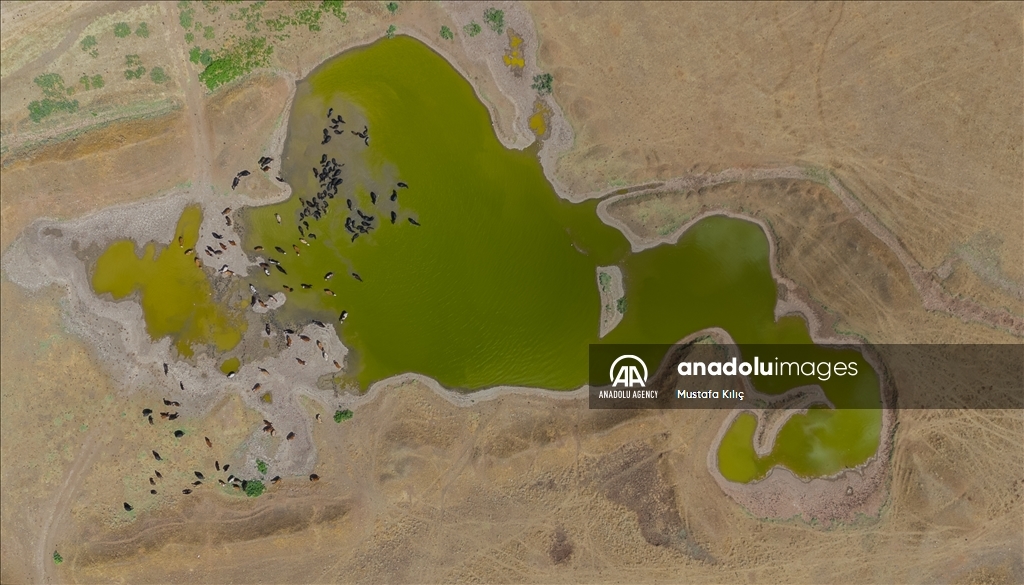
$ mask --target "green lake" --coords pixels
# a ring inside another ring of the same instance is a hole
[[[282,174],[295,192],[287,202],[238,212],[246,251],[277,260],[287,274],[272,268],[268,277],[255,268],[248,279],[264,296],[291,287],[286,304],[271,314],[277,327],[308,323],[313,318],[334,323],[350,353],[347,363],[350,379],[364,389],[375,381],[406,372],[422,373],[450,388],[470,391],[503,384],[570,390],[587,383],[589,343],[672,343],[706,327],[722,327],[740,344],[811,344],[805,323],[795,316],[775,321],[776,287],[769,268],[769,244],[763,231],[754,222],[711,216],[687,231],[676,245],[663,245],[633,255],[623,234],[598,220],[595,201],[572,205],[558,197],[545,177],[534,150],[517,151],[504,148],[495,135],[489,115],[471,87],[445,60],[417,40],[400,36],[348,51],[324,64],[298,84],[282,161]],[[771,454],[758,459],[750,439],[753,430],[742,416],[730,430],[719,452],[722,473],[733,481],[755,481],[775,465],[783,465],[803,476],[828,475],[863,462],[878,450],[881,410],[815,410],[786,424]],[[628,307],[618,328],[598,340],[600,305],[595,268],[615,264],[623,270]],[[342,182],[321,219],[305,218],[309,229],[298,230],[302,200],[317,200],[324,157],[341,165]],[[374,217],[372,230],[352,241],[345,220],[360,222],[357,210]],[[878,401],[877,379],[871,378],[859,396],[862,402]],[[845,389],[835,380],[821,385],[830,399]],[[151,335],[168,333],[152,325],[145,311]],[[368,127],[368,141],[352,133]],[[344,324],[337,321],[341,311],[349,312]],[[115,261],[133,262],[122,252]],[[331,140],[323,145],[325,127]]]

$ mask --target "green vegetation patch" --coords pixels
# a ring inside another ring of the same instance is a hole
[[[386,5],[387,10],[393,15],[398,11],[399,7],[397,2],[388,2]]]
[[[82,75],[79,80],[79,84],[82,85],[83,91],[87,91],[93,89],[101,89],[104,85],[104,81],[101,75],[98,74],[93,76],[86,75]]]
[[[88,52],[92,57],[98,57],[98,51],[95,47],[97,46],[98,42],[94,35],[89,35],[84,37],[80,43],[80,47],[84,52]]]
[[[321,31],[323,14],[330,14],[342,22],[346,22],[347,18],[343,0],[325,0],[319,3],[307,2],[289,4],[296,7],[293,12],[264,20],[262,11],[267,2],[261,1],[239,7],[228,14],[230,20],[243,23],[249,36],[242,38],[231,36],[231,40],[223,47],[212,51],[194,47],[190,52],[190,59],[193,63],[202,64],[205,69],[198,76],[210,91],[258,68],[267,66],[274,47],[268,43],[266,37],[256,35],[262,31],[269,31],[276,40],[285,40],[289,35],[277,34],[292,26],[303,26],[312,32]],[[178,3],[180,24],[185,30],[185,41],[192,45],[200,32],[204,40],[213,40],[216,36],[214,26],[204,26],[196,20],[194,12],[196,4],[183,1]],[[202,5],[208,13],[212,14],[220,10],[216,3],[205,1]],[[232,6],[238,2],[228,2]]]
[[[54,564],[59,565],[63,562],[63,558],[56,549],[53,553],[53,560]]]
[[[147,243],[139,256],[134,240],[121,240],[111,243],[95,262],[91,283],[97,294],[110,293],[116,301],[136,293],[146,321],[146,329],[152,340],[169,336],[180,354],[187,357],[193,355],[193,344],[212,345],[218,352],[226,352],[238,344],[246,328],[245,318],[237,308],[216,301],[212,285],[206,274],[196,263],[193,249],[197,242],[203,213],[199,206],[189,206],[183,212],[171,241],[165,244]]]
[[[337,19],[343,23],[347,21],[347,13],[343,11],[344,4],[344,0],[323,0],[320,6],[321,10],[334,15]]]
[[[135,31],[135,35],[141,38],[148,38],[150,34],[147,22],[141,22],[138,26]]]
[[[530,86],[541,95],[551,94],[552,89],[553,76],[549,73],[543,73],[533,77],[533,84]]]
[[[448,26],[443,25],[440,30],[440,34],[441,38],[447,40],[451,40],[454,38],[454,34]]]
[[[246,496],[251,497],[257,497],[263,494],[266,489],[265,485],[261,481],[257,480],[248,480],[245,489]]]
[[[242,7],[235,12],[229,14],[229,19],[237,21],[244,21],[246,31],[253,33],[259,32],[259,24],[262,20],[262,10],[267,2],[261,0],[248,6]]]
[[[182,0],[178,2],[179,14],[179,23],[186,30],[192,27],[194,19],[194,10],[191,5],[191,3],[186,0]]]
[[[114,33],[115,37],[119,38],[123,38],[128,37],[131,33],[131,28],[127,23],[123,22],[119,22],[114,25]]]
[[[74,93],[74,88],[69,88],[65,86],[63,78],[57,73],[47,73],[34,78],[34,83],[43,91],[44,99],[30,102],[28,106],[30,118],[37,123],[55,112],[62,111],[69,113],[75,113],[79,106],[78,100],[71,100],[67,98]]]
[[[221,372],[226,375],[233,372],[237,372],[240,366],[240,361],[237,357],[233,357],[226,360],[221,364],[220,368]]]
[[[617,311],[621,314],[625,313],[628,307],[628,305],[626,297],[620,297],[616,302],[616,307]]]
[[[267,464],[263,461],[258,459],[256,462],[256,466],[259,472],[264,476],[267,472],[268,468]]]
[[[490,29],[499,34],[503,33],[505,28],[503,11],[492,7],[485,10],[483,15],[483,19]]]
[[[601,272],[599,275],[599,285],[602,292],[607,292],[610,290],[611,280],[611,275],[605,272]]]
[[[478,35],[482,31],[482,27],[474,21],[473,21],[463,27],[464,33],[470,37],[474,37]]]
[[[336,423],[340,423],[343,421],[351,419],[354,415],[351,410],[346,409],[336,411],[333,418]]]
[[[154,67],[150,73],[150,77],[153,82],[158,84],[162,84],[166,82],[169,78],[161,67]]]
[[[190,51],[189,55],[191,63],[200,64],[204,67],[209,66],[213,61],[213,53],[208,49],[202,49],[198,46],[194,46]]]
[[[295,19],[297,24],[307,26],[308,30],[312,32],[316,32],[321,30],[320,23],[321,12],[322,11],[310,8],[303,8],[295,12]]]
[[[267,66],[274,46],[268,45],[265,38],[252,36],[242,40],[213,59],[203,72],[199,74],[199,80],[205,84],[210,91],[220,86],[250,72],[254,69]]]
[[[146,68],[141,65],[141,57],[136,54],[125,55],[125,65],[132,69],[126,69],[124,73],[126,79],[130,80],[139,79],[145,74]]]
[[[312,317],[334,319],[343,308],[355,316],[345,324],[343,339],[351,350],[346,369],[362,389],[402,372],[420,372],[446,387],[472,390],[501,384],[563,389],[577,388],[587,380],[589,344],[673,342],[697,331],[720,326],[739,344],[811,344],[806,322],[797,317],[774,317],[778,285],[772,276],[769,235],[754,223],[726,217],[707,217],[681,236],[677,243],[633,253],[626,237],[595,216],[596,202],[572,206],[558,200],[534,153],[506,149],[495,136],[489,111],[470,86],[447,61],[411,37],[402,36],[343,54],[318,68],[297,91],[285,154],[284,177],[307,197],[318,188],[308,169],[329,148],[312,149],[323,127],[300,122],[313,116],[321,120],[327,103],[361,113],[376,126],[374,154],[361,163],[348,157],[350,175],[373,176],[382,164],[395,167],[395,177],[365,178],[350,191],[361,199],[368,190],[402,179],[412,187],[404,199],[421,224],[384,225],[374,242],[350,242],[340,225],[344,217],[325,220],[319,241],[288,262],[288,275],[252,276],[266,291],[321,278],[327,265],[355,267],[366,281],[343,278],[331,282],[337,297],[297,290],[275,319],[303,326]],[[781,432],[772,464],[785,465],[799,475],[829,475],[864,462],[878,448],[880,409],[817,409],[812,417],[793,416]],[[599,343],[595,266],[619,266],[628,282],[628,313],[617,327]],[[286,202],[254,208],[244,214],[246,248],[292,245],[296,234],[277,225],[272,213],[294,217],[300,204],[295,196]],[[729,474],[725,460],[760,461],[751,440],[752,432],[738,438],[736,453],[719,455],[720,470],[732,482],[758,479]],[[877,378],[852,391],[858,400],[879,399]],[[830,401],[852,392],[832,380],[821,384]],[[821,452],[826,460],[814,469]],[[855,441],[857,453],[846,450]]]
[[[386,31],[385,36],[390,39],[393,38],[396,31],[397,30],[395,25],[390,25]]]

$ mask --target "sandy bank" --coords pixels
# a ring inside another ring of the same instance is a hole
[[[596,267],[596,276],[601,305],[599,337],[603,338],[619,324],[624,316],[622,311],[618,310],[617,302],[625,297],[623,276],[620,268],[616,266]],[[607,279],[606,283],[602,282],[602,278]]]

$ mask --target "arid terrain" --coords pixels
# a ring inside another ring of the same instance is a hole
[[[0,247],[5,265],[0,288],[0,582],[581,582],[1018,583],[1024,580],[1024,412],[1016,410],[899,410],[878,514],[842,523],[759,518],[725,494],[708,471],[707,456],[729,411],[590,411],[584,394],[508,393],[452,397],[417,379],[394,380],[353,401],[355,417],[337,425],[322,402],[298,395],[319,481],[288,475],[257,499],[201,489],[184,498],[179,489],[213,459],[239,468],[264,419],[242,395],[227,393],[183,415],[181,440],[138,415],[143,408],[160,409],[167,392],[140,375],[125,383],[136,362],[112,364],[79,332],[81,303],[71,285],[20,286],[6,264],[33,244],[33,222],[86,220],[115,206],[186,199],[221,206],[236,168],[267,152],[280,152],[295,81],[335,54],[384,36],[388,27],[426,41],[472,81],[504,144],[522,149],[535,139],[528,119],[540,102],[549,114],[540,156],[560,195],[571,200],[602,196],[601,216],[638,242],[673,241],[681,228],[701,214],[730,212],[765,224],[792,302],[808,308],[821,334],[854,335],[875,343],[1022,343],[1024,316],[1024,124],[1022,4],[396,3],[344,3],[344,18],[315,3],[268,3],[260,19],[292,22],[266,40],[274,45],[267,63],[212,90],[200,82],[201,61],[189,59],[192,44],[215,50],[253,26],[234,4],[2,2]],[[261,175],[237,195],[253,203],[287,196],[281,185]],[[32,119],[30,104],[46,99],[76,101],[75,110]],[[529,82],[542,71],[553,74],[552,94],[538,97]],[[491,31],[481,15],[492,6],[504,12],[505,31]],[[522,39],[523,69],[507,66],[512,37]],[[164,477],[151,486],[152,449],[165,454]],[[76,90],[53,97],[52,72]],[[125,75],[139,62],[147,71],[140,79]],[[483,24],[481,34],[468,36],[470,22]],[[130,22],[129,35],[111,32]]]

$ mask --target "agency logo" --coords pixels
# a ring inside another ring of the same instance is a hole
[[[631,388],[635,386],[644,387],[648,377],[648,370],[646,364],[642,359],[634,355],[623,355],[615,359],[610,368],[609,377],[612,381],[612,387],[616,387]],[[642,377],[640,371],[637,367],[637,362],[643,371]],[[620,362],[623,362],[620,367]]]

